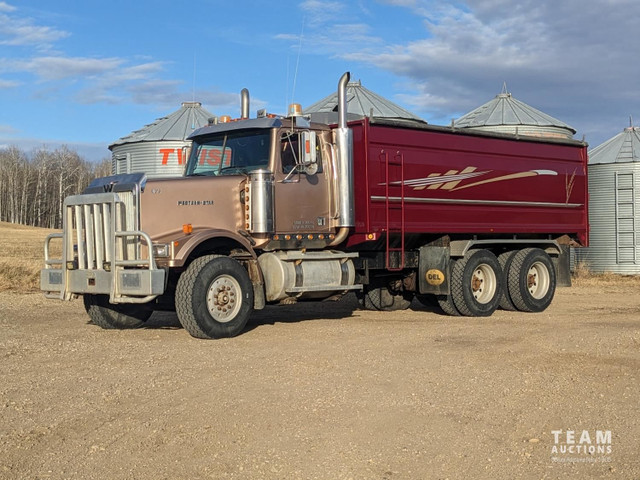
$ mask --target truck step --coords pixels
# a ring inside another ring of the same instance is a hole
[[[286,293],[312,292],[324,292],[322,291],[331,292],[335,291],[356,290],[362,290],[363,286],[361,283],[356,285],[326,285],[303,287],[291,287],[286,289]]]

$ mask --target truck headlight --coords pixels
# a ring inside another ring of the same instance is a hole
[[[153,253],[154,257],[159,258],[165,258],[170,256],[170,248],[169,244],[154,244],[153,247]]]

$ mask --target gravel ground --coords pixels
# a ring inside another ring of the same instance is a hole
[[[0,479],[388,479],[504,479],[605,478],[640,479],[640,384],[640,292],[637,284],[578,286],[559,290],[551,308],[539,315],[499,311],[489,318],[451,318],[415,303],[410,310],[390,313],[359,311],[350,295],[339,302],[272,307],[256,314],[245,333],[233,339],[213,341],[195,340],[182,330],[174,314],[154,314],[147,327],[132,331],[107,331],[90,324],[80,301],[65,303],[45,299],[39,294],[0,293]],[[593,447],[594,453],[575,452],[578,447]]]

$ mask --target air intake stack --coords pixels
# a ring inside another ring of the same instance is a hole
[[[346,90],[350,77],[350,72],[345,72],[339,81],[338,88],[338,112],[339,120],[338,127],[334,132],[334,138],[337,148],[337,165],[339,209],[338,213],[339,215],[337,227],[351,227],[355,226],[354,212],[353,145],[352,131],[347,126],[347,109]]]

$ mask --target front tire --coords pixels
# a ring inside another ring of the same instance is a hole
[[[555,294],[556,282],[556,273],[552,262],[547,253],[538,248],[528,248],[520,251],[514,256],[508,274],[508,288],[511,299],[518,310],[526,312],[541,312],[549,306]]]
[[[104,329],[134,329],[142,327],[149,318],[153,312],[150,308],[137,304],[110,304],[108,295],[84,294],[83,299],[85,309],[93,323]]]
[[[195,259],[179,278],[176,291],[176,310],[180,323],[193,337],[208,339],[232,337],[242,332],[253,310],[253,287],[247,272],[236,260],[224,256],[210,255]]]

